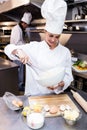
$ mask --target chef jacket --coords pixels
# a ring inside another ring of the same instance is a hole
[[[32,64],[31,66],[27,65],[26,66],[26,76],[25,95],[34,95],[47,94],[54,93],[58,94],[64,91],[70,84],[73,79],[71,67],[71,55],[69,49],[65,47],[59,43],[57,47],[51,50],[48,45],[45,41],[38,42],[34,41],[35,42],[30,42],[30,44],[23,45],[19,46],[16,46],[12,44],[6,46],[5,48],[5,52],[9,57],[10,59],[14,60],[17,58],[10,53],[15,49],[21,49],[26,52],[26,53],[29,57]],[[65,84],[64,87],[59,87],[59,88],[54,90],[50,90],[47,88],[42,86],[35,80],[35,76],[36,72],[39,74],[49,69],[56,67],[57,66],[66,68],[65,69],[65,75],[63,80]]]
[[[12,28],[11,37],[10,38],[10,42],[11,44],[20,45],[25,44],[26,41],[25,41],[23,37],[23,33],[21,27],[20,28],[19,24],[18,24]],[[29,37],[30,36],[29,29],[27,27],[26,31],[25,31],[27,36]]]

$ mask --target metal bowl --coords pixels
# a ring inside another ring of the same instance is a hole
[[[76,118],[76,120],[72,120],[66,119],[64,117],[65,122],[69,125],[73,125],[76,124],[77,120]]]
[[[69,117],[70,116],[72,115],[66,116],[63,114],[63,118],[68,125],[73,125],[77,123],[77,122],[82,116],[81,112],[78,112],[78,116],[74,118],[70,117],[70,120]]]

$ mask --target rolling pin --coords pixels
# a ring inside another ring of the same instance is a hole
[[[87,102],[83,97],[79,95],[80,94],[74,91],[72,89],[71,92],[73,95],[73,96],[75,99],[80,105],[84,110],[86,113],[87,111]]]

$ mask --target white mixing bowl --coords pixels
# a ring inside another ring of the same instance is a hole
[[[34,129],[38,129],[42,127],[44,124],[44,116],[40,113],[32,113],[28,115],[27,118],[27,124],[30,128]]]
[[[58,67],[54,68],[40,74],[41,75],[36,76],[36,79],[40,85],[47,87],[50,86],[54,86],[54,87],[60,82],[63,80],[65,72],[65,69],[62,67]]]

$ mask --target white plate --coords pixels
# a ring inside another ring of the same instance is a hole
[[[87,70],[79,70],[77,69],[73,66],[72,65],[73,70],[77,72],[87,72]]]
[[[5,92],[4,97],[3,95],[3,99],[8,107],[9,108],[12,110],[21,110],[19,109],[23,108],[23,106],[21,107],[16,107],[16,106],[12,104],[12,102],[14,99],[19,101],[20,99],[13,94],[9,92]]]

